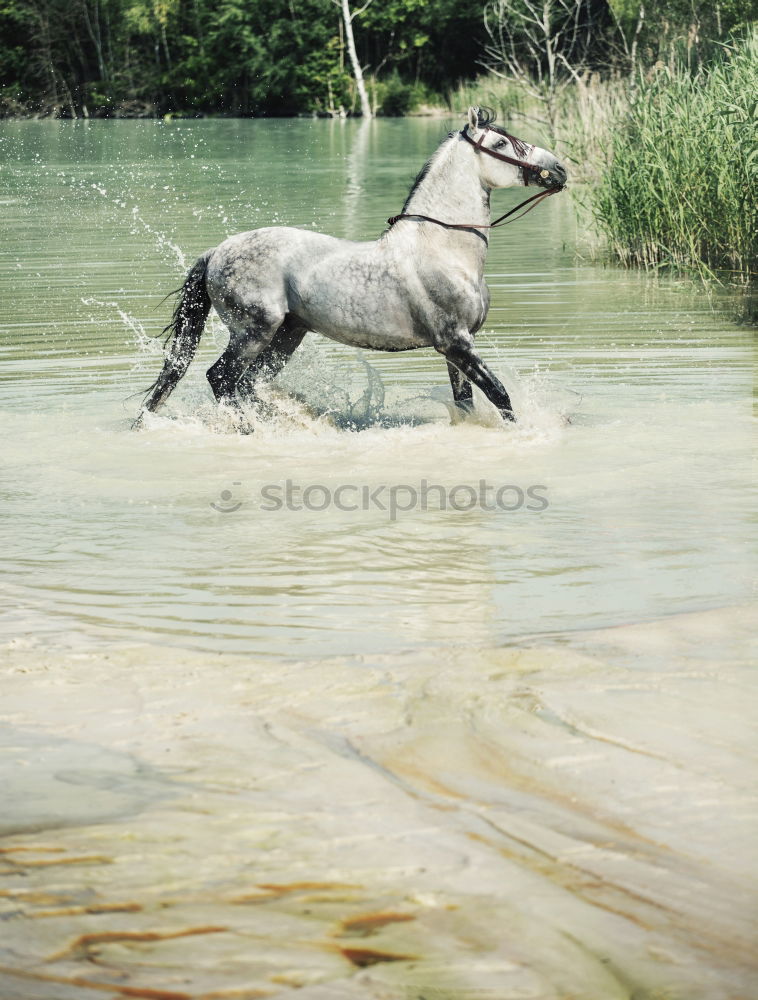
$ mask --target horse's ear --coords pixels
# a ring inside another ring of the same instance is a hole
[[[470,106],[468,109],[468,126],[473,131],[478,128],[479,108],[478,106]]]

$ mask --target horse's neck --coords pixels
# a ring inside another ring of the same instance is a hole
[[[426,175],[411,194],[404,208],[404,214],[422,214],[446,223],[485,226],[490,223],[490,204],[489,191],[482,186],[477,170],[472,167],[471,160],[462,144],[454,141],[433,159]],[[473,249],[477,258],[481,257],[483,264],[486,242],[475,237],[470,233],[458,233],[449,229],[448,234],[460,237],[454,241],[463,247]]]

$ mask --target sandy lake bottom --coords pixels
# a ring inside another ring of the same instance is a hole
[[[755,755],[749,635],[755,608],[742,607],[511,645],[283,664],[134,644],[49,654],[29,640],[6,645],[2,724],[4,797],[18,803],[2,817],[0,990],[3,1000],[74,1000],[91,995],[167,998],[443,998],[747,1000],[755,994]]]

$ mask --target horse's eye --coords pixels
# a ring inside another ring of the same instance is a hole
[[[496,143],[496,144],[494,148],[498,149],[499,148],[505,147],[507,144],[507,140],[503,139]]]

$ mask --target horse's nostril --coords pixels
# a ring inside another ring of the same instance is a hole
[[[560,187],[564,186],[567,180],[567,172],[564,166],[560,163],[556,162],[553,168],[553,184]]]

